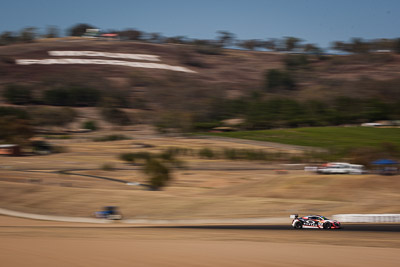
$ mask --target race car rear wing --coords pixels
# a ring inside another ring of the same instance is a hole
[[[298,218],[298,214],[294,214],[290,215],[291,220],[292,219],[294,219]]]

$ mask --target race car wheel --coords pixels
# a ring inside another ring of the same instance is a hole
[[[302,229],[303,228],[303,224],[299,221],[295,223],[294,228],[297,229]]]
[[[331,229],[331,223],[330,222],[326,222],[323,226],[324,229]]]

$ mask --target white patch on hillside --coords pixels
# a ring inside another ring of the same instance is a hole
[[[185,67],[168,65],[168,64],[159,63],[137,62],[118,60],[94,59],[63,58],[61,60],[60,58],[56,59],[49,58],[47,59],[18,59],[15,61],[17,65],[30,65],[37,64],[41,65],[66,64],[85,64],[108,65],[124,66],[129,67],[139,68],[160,69],[184,72],[191,73],[196,73],[196,71],[191,70]],[[75,56],[98,57],[119,58],[126,59],[130,59],[150,61],[161,61],[158,56],[154,55],[138,54],[110,53],[106,52],[88,51],[49,51],[49,56]]]
[[[159,56],[153,55],[141,54],[137,54],[115,53],[103,52],[93,51],[50,51],[48,52],[50,56],[76,56],[97,57],[105,57],[112,58],[129,59],[136,60],[155,61],[160,61]]]

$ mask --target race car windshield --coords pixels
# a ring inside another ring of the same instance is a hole
[[[328,220],[329,219],[323,216],[319,217],[324,220]]]

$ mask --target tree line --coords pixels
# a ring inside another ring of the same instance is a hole
[[[234,118],[240,118],[244,121],[235,128],[242,130],[255,130],[279,128],[307,127],[318,126],[327,126],[351,124],[358,124],[380,120],[400,120],[400,101],[388,102],[384,102],[375,98],[362,99],[347,97],[338,97],[332,100],[326,100],[324,101],[311,99],[302,101],[281,97],[267,98],[263,99],[256,92],[254,96],[232,100],[219,98],[214,99],[212,103],[205,108],[202,114],[188,110],[172,111],[166,109],[155,124],[161,129],[176,128],[182,131],[208,131],[223,125],[223,120]]]
[[[185,36],[163,36],[161,33],[155,32],[148,33],[134,28],[128,28],[123,30],[115,30],[111,29],[102,31],[102,33],[113,33],[118,34],[120,40],[125,41],[139,41],[155,43],[170,43],[191,45],[196,47],[200,52],[209,53],[221,53],[220,49],[225,48],[238,48],[246,50],[259,50],[287,52],[295,52],[315,54],[324,54],[324,49],[315,44],[306,42],[303,39],[291,36],[280,38],[252,39],[243,40],[237,39],[235,34],[228,31],[217,31],[215,39],[203,39],[189,38]],[[341,52],[359,54],[359,53],[380,52],[393,52],[400,53],[400,38],[380,38],[371,40],[367,40],[360,38],[353,38],[347,42],[343,41],[333,41],[329,48]],[[7,45],[15,43],[21,43],[32,42],[39,38],[56,38],[61,36],[60,30],[55,26],[48,26],[43,32],[39,32],[39,28],[29,27],[24,28],[18,32],[5,31],[0,34],[0,45]],[[88,29],[96,29],[97,27],[89,24],[81,23],[73,26],[66,30],[66,36],[83,36]]]

